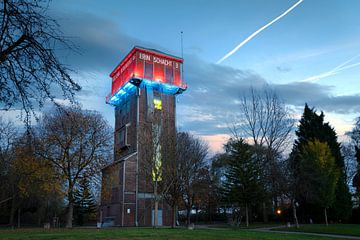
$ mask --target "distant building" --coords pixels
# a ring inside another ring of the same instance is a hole
[[[112,79],[112,91],[106,99],[107,103],[113,105],[115,109],[114,156],[114,162],[102,170],[102,195],[100,212],[101,220],[121,226],[150,226],[154,224],[154,195],[153,184],[155,175],[160,182],[163,156],[168,147],[175,146],[176,136],[175,117],[176,95],[187,89],[183,81],[181,72],[183,59],[155,50],[135,46],[110,75]],[[171,225],[173,217],[171,209],[163,199],[159,204],[158,225]]]

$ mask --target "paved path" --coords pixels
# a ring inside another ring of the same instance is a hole
[[[283,228],[287,226],[275,226],[277,227],[273,227],[261,228],[251,229],[251,231],[265,232],[278,233],[292,234],[305,235],[315,236],[328,237],[342,239],[347,239],[360,240],[360,237],[345,235],[332,234],[320,233],[299,232],[285,231],[275,231],[272,229]]]

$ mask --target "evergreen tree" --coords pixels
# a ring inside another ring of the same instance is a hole
[[[297,131],[296,132],[297,139],[295,142],[290,158],[290,163],[292,171],[292,175],[294,180],[294,187],[297,191],[296,198],[301,204],[306,205],[306,202],[299,192],[300,187],[302,183],[299,172],[301,159],[300,152],[307,142],[316,139],[322,142],[327,143],[335,160],[335,163],[339,170],[339,177],[335,191],[335,200],[330,211],[331,213],[330,218],[336,221],[346,220],[350,216],[352,207],[351,195],[348,187],[346,183],[346,174],[344,166],[344,160],[340,151],[340,145],[337,141],[337,136],[335,131],[329,124],[324,122],[324,115],[322,111],[319,116],[314,109],[310,109],[306,103],[305,105],[304,112]]]
[[[260,163],[255,156],[253,147],[246,143],[245,143],[243,139],[235,140],[230,139],[226,146],[226,162],[227,168],[225,174],[225,181],[224,186],[227,196],[231,202],[236,203],[245,208],[246,224],[248,227],[249,223],[249,207],[257,203],[261,200],[264,193],[263,185],[261,181],[261,170]]]
[[[300,155],[301,160],[300,165],[300,174],[303,183],[302,192],[306,199],[322,207],[324,211],[325,222],[328,226],[327,210],[333,203],[335,199],[335,189],[338,178],[338,169],[335,164],[335,160],[328,145],[317,140],[308,141],[301,150]]]
[[[90,187],[91,189],[89,182],[87,178],[83,178],[79,183],[79,187],[75,194],[75,199],[74,216],[76,221],[78,225],[82,225],[90,220],[94,219],[96,214],[97,208],[96,202],[91,192]]]
[[[356,196],[359,202],[357,203],[360,204],[360,148],[357,146],[355,146],[355,156],[357,163],[357,170],[355,176],[354,175],[352,182],[354,188],[355,186],[356,192]]]

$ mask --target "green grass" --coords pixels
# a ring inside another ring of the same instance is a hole
[[[286,228],[274,229],[274,231],[294,231],[301,232],[320,233],[336,234],[343,235],[360,236],[360,224],[329,224],[329,227],[324,224],[310,224],[308,225],[301,225],[299,229],[295,228],[296,227]]]
[[[183,239],[212,240],[218,239],[225,240],[229,239],[248,240],[253,240],[257,239],[262,240],[273,240],[277,239],[286,240],[293,240],[297,239],[301,240],[320,239],[332,239],[330,238],[324,238],[309,236],[291,235],[277,232],[271,233],[256,232],[247,230],[234,230],[226,229],[222,230],[200,229],[195,230],[177,229],[163,229],[141,228],[112,228],[108,229],[79,229],[65,230],[65,229],[45,231],[41,229],[30,229],[8,230],[0,230],[0,239],[82,239],[119,239],[117,240],[134,239],[138,240],[142,239],[149,240],[155,239],[154,240],[172,239],[177,240]]]
[[[210,225],[207,227],[212,228],[222,228],[235,229],[233,230],[240,229],[253,229],[260,228],[275,227],[284,225],[285,224],[275,223],[253,223],[249,224],[249,228],[248,226],[247,228],[245,224],[241,224],[240,226],[235,226],[228,224],[216,224]]]

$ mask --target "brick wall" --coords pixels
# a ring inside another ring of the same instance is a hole
[[[137,155],[130,155],[136,152],[137,140],[136,132],[137,130],[137,97],[134,93],[122,105],[115,108],[114,156],[115,162],[102,170],[103,176],[102,197],[101,210],[103,219],[106,217],[115,217],[115,225],[124,226],[135,226],[136,198],[136,173]],[[150,95],[145,89],[141,89],[139,99],[139,110],[138,157],[139,170],[138,183],[138,220],[139,226],[151,226],[152,222],[152,210],[154,205],[153,194],[153,187],[151,173],[151,162],[153,154],[153,124],[160,124],[162,134],[167,137],[161,139],[162,150],[163,154],[167,152],[168,142],[174,145],[176,137],[175,124],[175,96],[161,93],[155,91],[151,93],[156,98],[162,100],[162,110],[157,110],[152,108]],[[172,225],[172,211],[165,201],[161,201],[158,208],[162,210],[162,218],[163,225]],[[127,138],[129,146],[125,147],[121,145],[118,138],[120,132],[127,124]]]

